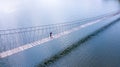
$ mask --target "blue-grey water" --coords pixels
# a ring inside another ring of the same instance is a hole
[[[119,10],[120,10],[120,2],[117,0],[68,0],[26,0],[0,0],[0,30],[1,30],[26,27],[38,26],[42,25],[58,23],[64,22],[68,22],[72,21],[77,20],[88,18],[102,15],[106,14],[110,14]],[[22,52],[16,54],[2,59],[0,59],[0,67],[33,67],[41,62],[46,59],[53,56],[55,54],[62,50],[60,49],[64,49],[66,48],[86,35],[87,35],[101,27],[101,26],[105,24],[104,22],[109,22],[112,20],[108,19],[102,23],[89,27],[89,28],[74,32],[69,35],[65,36],[43,44],[39,46],[37,46]],[[82,47],[80,55],[79,53],[80,57],[84,60],[75,60],[78,61],[85,62],[83,63],[82,63],[77,67],[84,67],[84,65],[88,65],[86,63],[90,64],[91,63],[87,62],[92,60],[89,60],[93,58],[93,60],[92,61],[93,62],[92,64],[95,65],[94,61],[95,62],[96,62],[96,65],[99,63],[99,60],[97,64],[96,59],[94,59],[93,57],[93,54],[100,54],[98,55],[100,56],[103,54],[105,54],[102,56],[108,56],[104,53],[103,53],[100,51],[101,54],[98,53],[100,52],[94,52],[91,54],[88,53],[84,51],[82,51],[85,47]],[[106,48],[109,44],[110,43],[106,41],[104,42],[108,43],[106,46],[103,43],[102,46],[99,42],[99,40],[103,40],[101,39],[96,39],[97,41],[91,41],[91,44],[98,43],[100,44],[96,46],[101,46],[98,51],[101,50],[102,47]],[[59,66],[59,61],[54,65],[53,63],[53,67],[58,67],[58,66],[63,67],[61,61]],[[115,34],[116,36],[111,35],[111,39],[112,38],[116,39],[117,35],[118,36],[120,35]],[[96,51],[95,48],[97,49],[97,47],[92,45],[89,45],[89,46],[94,48],[94,49],[94,51]],[[116,31],[119,32],[119,30],[114,29],[110,29],[114,32]],[[93,49],[85,48],[87,49],[85,50],[88,50],[92,52],[93,50]],[[108,40],[110,36],[106,36],[106,38],[102,38]],[[72,61],[71,65],[78,65],[73,62]],[[117,48],[115,51],[110,47],[113,51],[115,54],[116,52]],[[102,58],[104,62],[109,61],[107,60],[104,61],[104,58]],[[107,31],[107,32],[112,34],[111,31]],[[75,56],[74,56],[70,58],[73,59],[74,59]],[[110,56],[109,55],[108,60],[111,56],[111,53]],[[112,57],[113,59],[115,55],[113,55]],[[112,61],[108,64],[108,65],[112,63]],[[119,39],[115,41],[118,41],[119,43]],[[115,63],[116,63],[117,66],[117,60]],[[101,65],[103,64],[100,61]],[[76,59],[79,58],[78,56]],[[118,24],[117,28],[119,26]],[[115,46],[116,45],[112,46],[115,47]],[[119,56],[119,54],[118,55],[115,56]],[[115,59],[119,59],[119,57],[118,58]],[[66,64],[64,67],[66,66],[67,67]],[[90,66],[85,66],[88,67]],[[109,67],[111,66],[106,66]],[[112,39],[111,40],[112,43]]]
[[[111,26],[107,29],[100,33],[96,36],[95,36],[90,40],[81,45],[72,51],[72,52],[58,60],[58,61],[50,65],[49,67],[120,67],[120,52],[119,54],[120,46],[120,29],[119,31],[120,25],[120,19],[118,22]]]
[[[57,23],[65,22],[69,22],[75,20],[82,19],[90,17],[92,17],[109,13],[119,10],[119,8],[120,6],[118,1],[116,0],[74,0],[76,1],[72,0],[68,1],[68,0],[63,1],[63,0],[31,0],[1,0],[0,3],[0,29],[7,29],[16,28],[27,27],[43,25]]]

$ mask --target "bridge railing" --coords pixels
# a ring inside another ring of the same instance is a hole
[[[97,19],[101,18],[102,17],[106,15],[103,15],[101,16],[90,18],[85,19],[81,20],[78,20],[70,22],[62,23],[47,25],[32,27],[24,28],[12,29],[4,30],[0,30],[0,52],[3,52],[17,47],[30,43],[40,40],[45,38],[50,37],[50,32],[54,33],[52,34],[54,35],[60,33],[64,31],[69,30],[73,28],[81,25],[88,22],[86,21],[90,21],[89,22],[94,20]]]
[[[15,29],[9,30],[4,30],[0,31],[0,44],[1,48],[0,46],[0,52],[1,52],[12,49],[16,47],[18,47],[26,44],[31,43],[35,41],[43,39],[47,37],[49,37],[51,31],[53,34],[54,35],[67,30],[72,28],[78,26],[79,23],[74,24],[68,23],[64,23],[66,24],[59,24],[47,26],[43,26],[30,28]]]

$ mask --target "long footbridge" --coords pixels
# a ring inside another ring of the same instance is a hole
[[[67,35],[71,33],[82,29],[96,24],[101,23],[102,23],[102,21],[109,19],[116,16],[120,14],[120,12],[115,12],[117,13],[107,14],[105,15],[92,18],[85,19],[81,20],[71,21],[73,22],[62,23],[47,25],[42,26],[30,27],[26,28],[12,29],[4,30],[0,30],[0,58],[4,58],[15,54],[26,50],[33,47],[40,45],[41,45],[46,42],[50,41],[54,39],[56,39],[63,36]],[[52,32],[52,37],[50,37],[50,32]],[[111,22],[105,22],[108,24]]]

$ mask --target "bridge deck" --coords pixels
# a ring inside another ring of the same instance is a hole
[[[91,22],[89,22],[85,24],[78,26],[80,27],[73,28],[70,30],[65,31],[55,35],[53,35],[53,38],[48,37],[41,40],[36,41],[32,43],[21,46],[7,51],[5,51],[1,53],[0,54],[0,58],[5,58],[6,57],[14,54],[25,50],[31,48],[35,46],[40,45],[43,43],[50,41],[56,38],[58,38],[62,36],[66,35],[70,33],[81,29],[89,26],[95,24],[108,18],[108,16],[106,17],[104,17],[100,19],[95,20]],[[109,15],[109,17],[110,17],[110,16]]]

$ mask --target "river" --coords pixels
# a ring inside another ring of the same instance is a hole
[[[119,10],[120,10],[120,2],[117,0],[68,0],[22,0],[0,0],[0,30],[12,29],[38,26],[45,25],[53,24],[58,23],[68,22],[76,20],[79,20],[92,17],[99,16],[107,14],[111,14]],[[90,41],[90,43],[87,42],[87,46],[86,43],[82,46],[78,47],[78,50],[73,51],[73,55],[76,55],[78,51],[79,52],[81,53],[76,57],[76,56],[72,56],[72,54],[69,56],[71,57],[67,56],[65,58],[66,59],[72,58],[69,60],[64,60],[64,58],[54,64],[50,66],[55,67],[67,67],[67,64],[71,63],[71,67],[81,67],[89,67],[90,63],[94,65],[94,67],[98,67],[100,66],[99,65],[103,65],[99,67],[104,67],[105,67],[104,64],[108,64],[108,65],[113,63],[113,59],[115,61],[114,63],[119,66],[118,64],[119,60],[119,53],[115,51],[119,51],[119,42],[117,45],[116,43],[120,41],[117,41],[119,40],[118,36],[119,34],[118,31],[116,28],[119,28],[119,23],[116,27],[107,31],[106,35],[101,33],[99,36],[100,37],[96,37]],[[69,35],[41,45],[22,52],[16,54],[2,59],[0,59],[0,67],[33,67],[43,61],[43,58],[47,58],[52,56],[61,50],[69,46],[69,44],[73,43],[81,37],[77,37],[80,35],[78,32],[75,32]],[[84,32],[85,33],[81,35],[87,34],[86,31],[82,30],[79,32]],[[95,28],[89,28],[92,29],[87,32],[93,31],[91,30],[96,28],[94,27]],[[112,57],[112,59],[111,58],[108,63],[108,60],[106,60]],[[115,34],[117,36],[112,35],[115,33],[118,33],[118,34]],[[112,67],[116,67],[117,66],[111,65]],[[117,47],[114,45],[112,44],[116,44],[118,47]],[[103,42],[102,43],[104,44],[97,44],[99,43]],[[111,53],[107,54],[110,50]],[[82,63],[76,63],[77,61]],[[97,28],[98,26],[99,28],[99,25],[95,27]],[[95,60],[100,60],[100,62]],[[109,40],[109,36],[111,39]],[[108,40],[110,41],[111,42],[106,41]],[[112,50],[113,50],[113,54],[112,54]],[[76,60],[72,60],[75,58]],[[77,60],[79,58],[81,59],[79,60]],[[104,40],[104,41],[102,40],[103,38]],[[115,42],[113,41],[114,39],[115,41]],[[108,45],[111,44],[110,46]],[[107,47],[109,46],[110,48]],[[107,49],[109,50],[104,50]],[[101,50],[102,48],[102,52]]]

